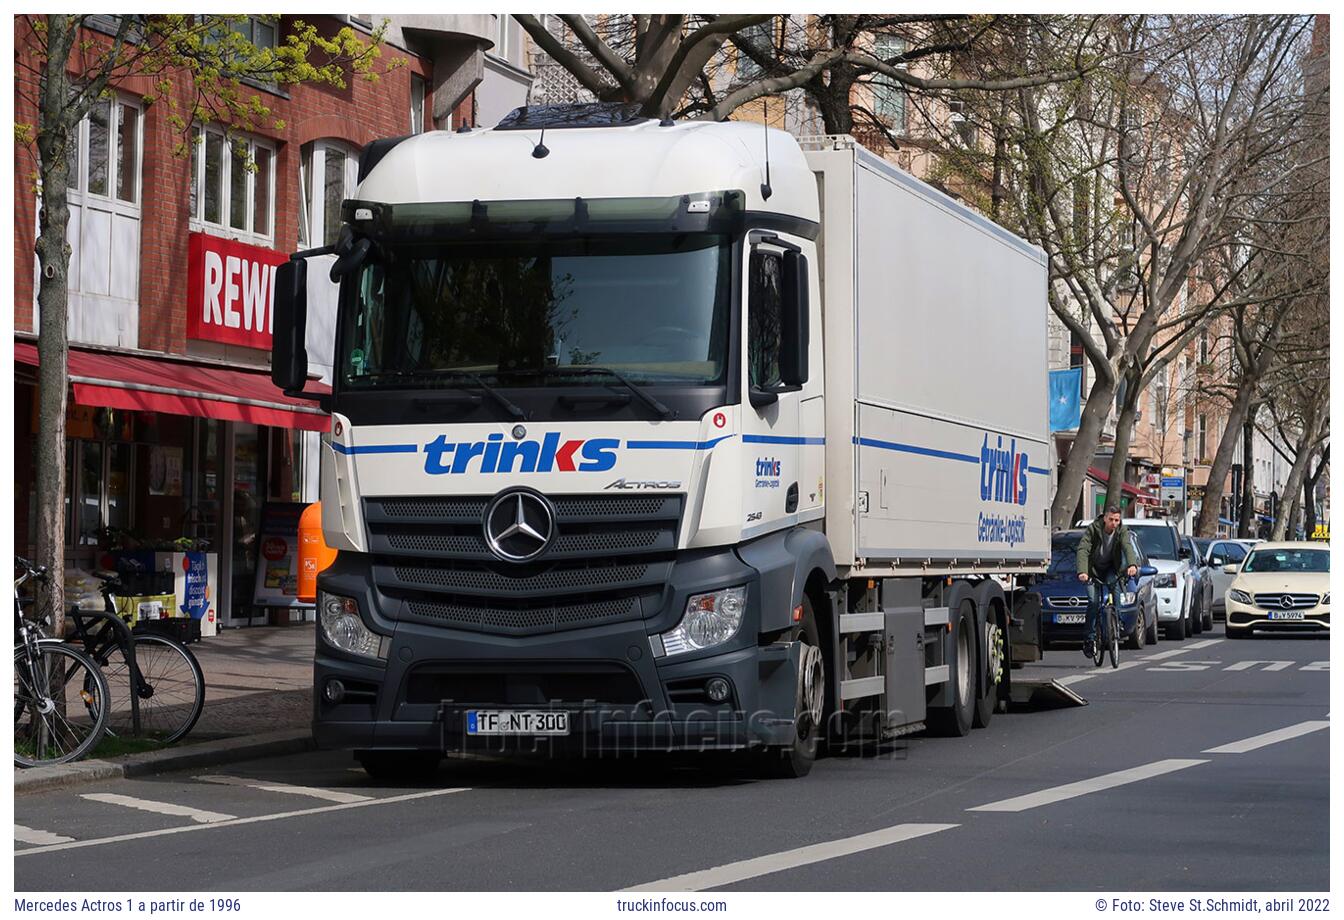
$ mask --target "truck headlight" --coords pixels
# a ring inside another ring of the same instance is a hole
[[[1120,602],[1121,606],[1131,606],[1136,602],[1137,594],[1132,592],[1121,592],[1120,597]]]
[[[1176,587],[1176,577],[1175,573],[1168,573],[1155,576],[1153,584],[1154,588],[1172,588]]]
[[[1235,588],[1229,590],[1228,595],[1229,599],[1235,602],[1246,605],[1253,605],[1252,599],[1248,593]]]
[[[334,647],[351,655],[386,660],[390,639],[375,633],[368,629],[361,619],[357,603],[354,599],[319,591],[318,598],[319,620],[324,639]]]
[[[684,615],[677,627],[659,637],[666,656],[700,650],[722,644],[736,635],[745,614],[746,587],[742,586],[692,596],[688,599]]]

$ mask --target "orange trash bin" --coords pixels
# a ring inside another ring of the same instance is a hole
[[[323,537],[321,522],[321,505],[319,501],[309,505],[302,513],[299,522],[299,558],[298,597],[301,601],[316,602],[316,576],[332,564],[338,554],[327,545]]]

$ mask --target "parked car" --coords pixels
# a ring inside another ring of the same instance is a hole
[[[1157,600],[1158,619],[1168,637],[1180,640],[1189,637],[1193,633],[1191,549],[1184,545],[1174,525],[1164,519],[1149,519],[1131,518],[1122,522],[1136,537],[1145,556],[1158,571],[1153,587]]]
[[[1190,562],[1192,577],[1192,620],[1193,632],[1198,634],[1213,627],[1213,576],[1206,557],[1199,549],[1193,537],[1186,535],[1181,538],[1184,546],[1191,552]]]
[[[1238,568],[1230,564],[1224,570],[1235,576],[1226,596],[1226,636],[1231,639],[1245,638],[1255,631],[1279,631],[1328,630],[1330,601],[1329,578],[1330,549],[1318,542],[1294,541],[1257,543]]]
[[[1231,585],[1234,575],[1224,571],[1228,565],[1240,567],[1251,547],[1262,541],[1254,540],[1223,539],[1221,540],[1196,540],[1196,545],[1200,547],[1209,566],[1213,585],[1213,612],[1220,617],[1225,617],[1225,602],[1227,591]]]
[[[1056,532],[1052,538],[1051,565],[1047,573],[1033,581],[1032,589],[1040,596],[1042,613],[1041,622],[1043,646],[1067,643],[1080,645],[1085,635],[1088,594],[1086,585],[1079,581],[1076,565],[1077,546],[1083,535],[1082,529]],[[1128,647],[1139,648],[1158,641],[1157,606],[1153,591],[1154,576],[1140,576],[1135,585],[1122,577],[1118,608],[1122,628]],[[1141,565],[1149,565],[1140,548]]]

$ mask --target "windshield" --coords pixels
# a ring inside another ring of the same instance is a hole
[[[1144,553],[1150,559],[1174,560],[1178,558],[1176,542],[1171,528],[1164,525],[1153,526],[1137,525],[1129,525],[1128,529],[1135,534]]]
[[[1081,533],[1067,533],[1054,536],[1051,549],[1052,560],[1048,571],[1049,575],[1077,575],[1076,555]]]
[[[1279,549],[1254,550],[1246,560],[1241,571],[1245,573],[1277,573],[1282,572],[1329,573],[1329,551],[1324,549]]]
[[[352,309],[346,312],[341,361],[342,384],[350,388],[459,386],[464,374],[476,375],[498,386],[610,385],[610,376],[546,371],[550,368],[600,367],[614,369],[638,383],[717,384],[726,379],[731,281],[731,248],[724,236],[673,234],[386,246],[359,270]]]

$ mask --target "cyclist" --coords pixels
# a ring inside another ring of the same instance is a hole
[[[1094,653],[1094,640],[1101,607],[1102,592],[1097,589],[1099,584],[1108,585],[1112,593],[1112,603],[1116,602],[1116,585],[1122,570],[1131,578],[1137,577],[1139,560],[1128,530],[1121,522],[1121,511],[1116,505],[1109,505],[1087,528],[1078,544],[1076,566],[1080,580],[1088,586],[1089,601],[1087,609],[1084,654],[1091,659]]]

